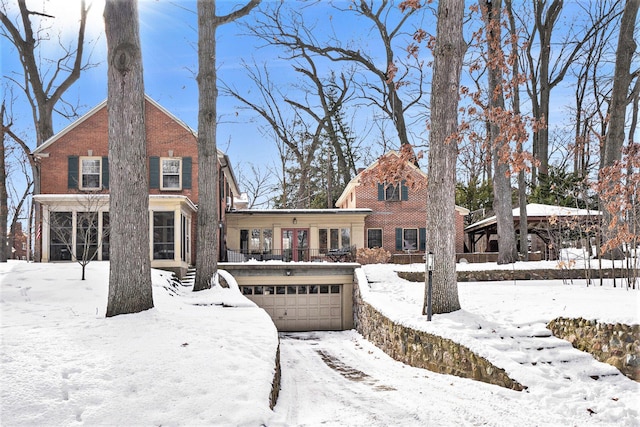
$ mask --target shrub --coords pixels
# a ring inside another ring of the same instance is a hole
[[[391,258],[391,253],[387,251],[382,248],[359,248],[357,251],[357,256],[356,261],[362,265],[369,264],[383,264],[388,263]]]

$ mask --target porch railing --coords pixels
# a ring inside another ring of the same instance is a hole
[[[226,262],[246,262],[250,260],[263,261],[308,262],[356,262],[356,246],[350,246],[345,248],[328,250],[326,249],[313,249],[309,248],[299,249],[274,249],[267,251],[252,251],[233,249],[226,249]]]

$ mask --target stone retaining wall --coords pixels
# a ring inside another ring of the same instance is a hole
[[[280,352],[280,347],[278,343],[278,345],[275,360],[275,371],[273,380],[272,384],[272,388],[269,399],[269,403],[270,409],[274,409],[275,405],[276,405],[279,394],[281,382],[281,375]]]
[[[600,323],[594,320],[563,318],[558,318],[551,321],[547,326],[555,336],[567,340],[577,349],[590,353],[599,361],[615,366],[623,374],[636,381],[640,381],[640,325],[635,325]]]
[[[584,279],[588,272],[593,281],[599,279],[601,270],[603,278],[620,277],[628,273],[620,269],[612,270],[614,269],[593,269],[590,271],[582,269],[550,269],[516,270],[494,270],[472,271],[457,271],[458,282],[487,281],[539,280],[561,280]],[[398,276],[406,280],[424,283],[424,272],[398,272]]]
[[[354,285],[354,320],[357,331],[394,359],[415,367],[427,369],[438,373],[449,374],[493,384],[519,391],[526,388],[508,376],[504,370],[495,366],[485,359],[477,355],[467,348],[451,340],[396,324],[361,299],[357,281]]]

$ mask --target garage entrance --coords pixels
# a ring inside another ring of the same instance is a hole
[[[224,269],[234,276],[242,293],[268,313],[279,331],[283,332],[325,330],[345,330],[353,328],[353,302],[352,298],[354,271],[360,265],[353,263],[270,263],[220,263],[219,268]]]
[[[243,294],[262,308],[271,316],[278,330],[285,331],[334,330],[342,330],[342,285],[291,285],[287,286],[240,286]]]

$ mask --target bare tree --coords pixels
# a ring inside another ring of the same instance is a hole
[[[457,284],[455,252],[455,197],[458,120],[458,103],[462,63],[466,48],[462,28],[465,3],[457,0],[440,0],[438,5],[436,37],[433,51],[434,59],[431,101],[431,121],[427,197],[427,251],[434,252],[433,292],[433,313],[447,313],[460,309]],[[423,312],[426,312],[427,301],[425,296],[425,306]]]
[[[603,159],[601,163],[601,172],[608,170],[621,160],[625,137],[625,122],[627,107],[631,104],[634,97],[631,84],[633,77],[640,81],[640,68],[636,70],[631,70],[632,61],[637,45],[634,39],[636,27],[636,19],[640,5],[640,0],[627,0],[621,19],[616,58],[613,88],[609,108],[609,127],[605,138]],[[617,215],[608,209],[603,209],[603,230],[607,240],[611,240],[612,229]],[[600,180],[604,186],[603,193],[610,193],[617,183],[610,181],[608,174],[601,173]],[[620,248],[610,245],[608,256],[622,259],[623,255]],[[635,90],[640,90],[640,86],[636,85]]]
[[[521,116],[520,91],[520,72],[519,67],[521,46],[519,44],[520,35],[516,25],[516,22],[513,10],[512,0],[505,0],[505,9],[507,16],[511,50],[511,79],[510,83],[511,99],[511,103],[514,116]],[[528,238],[527,197],[526,170],[523,166],[518,173],[518,179],[519,223],[519,235],[520,253],[524,261],[529,261]],[[518,137],[517,150],[519,156],[523,156],[524,152],[522,137]]]
[[[251,0],[243,7],[223,16],[216,15],[216,0],[198,0],[198,60],[199,68],[197,77],[199,93],[198,134],[198,179],[199,199],[198,203],[196,276],[193,290],[198,291],[210,288],[212,279],[217,272],[217,265],[219,254],[219,244],[218,179],[218,161],[216,136],[217,104],[216,33],[218,27],[247,15],[261,0]]]
[[[283,199],[278,205],[282,207],[299,208],[308,207],[307,191],[309,187],[310,170],[317,151],[323,141],[322,137],[328,118],[321,113],[317,114],[311,109],[307,107],[302,108],[302,103],[294,101],[276,89],[270,78],[266,64],[262,69],[245,67],[262,100],[251,100],[232,88],[225,88],[226,92],[260,115],[268,124],[275,135],[279,150],[283,177]],[[294,166],[297,170],[297,181],[294,186],[287,182],[286,176],[288,163],[291,158],[295,159]],[[303,112],[310,116],[316,114],[316,123],[310,123],[302,116]],[[294,107],[289,111],[284,110],[287,105]]]
[[[60,42],[62,53],[57,59],[47,58],[44,62],[39,54],[39,46],[46,35],[46,29],[36,27],[31,18],[36,17],[43,19],[54,19],[55,17],[27,8],[25,0],[17,0],[19,11],[19,23],[14,23],[8,16],[4,1],[0,10],[1,33],[16,49],[24,72],[6,77],[23,90],[31,107],[36,133],[36,147],[54,135],[53,122],[53,113],[60,104],[65,104],[62,98],[64,94],[79,78],[82,71],[91,65],[84,61],[85,33],[88,9],[84,0],[80,1],[80,16],[77,37],[74,45],[67,46]],[[31,162],[34,187],[34,194],[40,194],[40,182],[39,165],[35,162]],[[40,244],[36,241],[35,254],[36,261],[40,261]],[[35,208],[35,222],[40,225],[40,208]],[[29,155],[30,149],[25,145],[25,153]]]
[[[567,73],[582,49],[583,45],[605,26],[610,25],[617,13],[617,4],[613,3],[609,9],[601,11],[601,15],[597,17],[596,21],[588,24],[577,33],[571,28],[565,32],[565,40],[558,42],[554,40],[553,35],[557,27],[564,5],[564,0],[534,0],[533,5],[533,27],[528,36],[527,48],[525,53],[527,72],[530,76],[528,80],[527,90],[532,103],[532,109],[533,115],[540,125],[535,131],[533,137],[533,154],[539,161],[539,166],[532,169],[532,183],[537,184],[539,175],[546,175],[549,162],[549,119],[551,91],[563,81]]]
[[[7,181],[6,183],[7,175],[5,161],[5,141],[6,137],[5,126],[6,107],[4,99],[0,107],[0,141],[2,144],[2,149],[0,153],[0,262],[7,262],[8,255],[7,234],[8,206]]]
[[[139,32],[137,0],[107,0],[104,9],[105,29],[108,51],[108,103],[109,137],[110,214],[111,232],[109,291],[106,317],[143,311],[153,307],[153,301],[149,249],[149,206],[143,74]]]
[[[243,183],[246,190],[249,202],[248,208],[251,209],[262,207],[268,207],[270,202],[269,198],[273,189],[273,182],[272,184],[273,175],[272,171],[268,168],[251,163],[246,166],[242,165],[237,166],[234,168],[238,173],[238,180]]]
[[[496,214],[499,253],[498,254],[498,264],[507,264],[517,261],[517,252],[511,198],[510,168],[509,164],[511,139],[505,128],[505,121],[510,119],[510,114],[506,114],[503,86],[503,70],[507,66],[502,49],[501,23],[502,4],[501,0],[482,0],[481,7],[485,23],[488,51],[487,65],[488,71],[488,112],[487,116],[490,128],[489,137],[494,168],[493,185],[494,202],[493,207]]]
[[[316,55],[335,63],[354,65],[371,79],[364,78],[360,84],[361,97],[364,102],[379,108],[394,125],[400,145],[412,143],[408,130],[407,117],[408,111],[413,107],[420,106],[424,93],[424,72],[423,65],[410,45],[407,50],[408,41],[403,47],[403,53],[409,51],[409,55],[397,55],[397,40],[408,34],[410,19],[420,17],[423,9],[421,1],[413,2],[415,7],[406,8],[400,18],[392,12],[397,6],[394,1],[385,0],[379,1],[358,0],[350,3],[348,7],[342,7],[338,3],[334,5],[337,13],[355,15],[355,19],[361,19],[371,27],[369,42],[374,44],[378,52],[382,52],[382,60],[364,49],[351,46],[335,34],[326,41],[317,40],[314,28],[304,22],[303,14],[296,10],[287,10],[284,3],[262,13],[257,25],[252,27],[251,31],[267,43],[282,47],[292,52],[306,52],[310,55]],[[417,120],[423,120],[425,115],[421,114]]]

